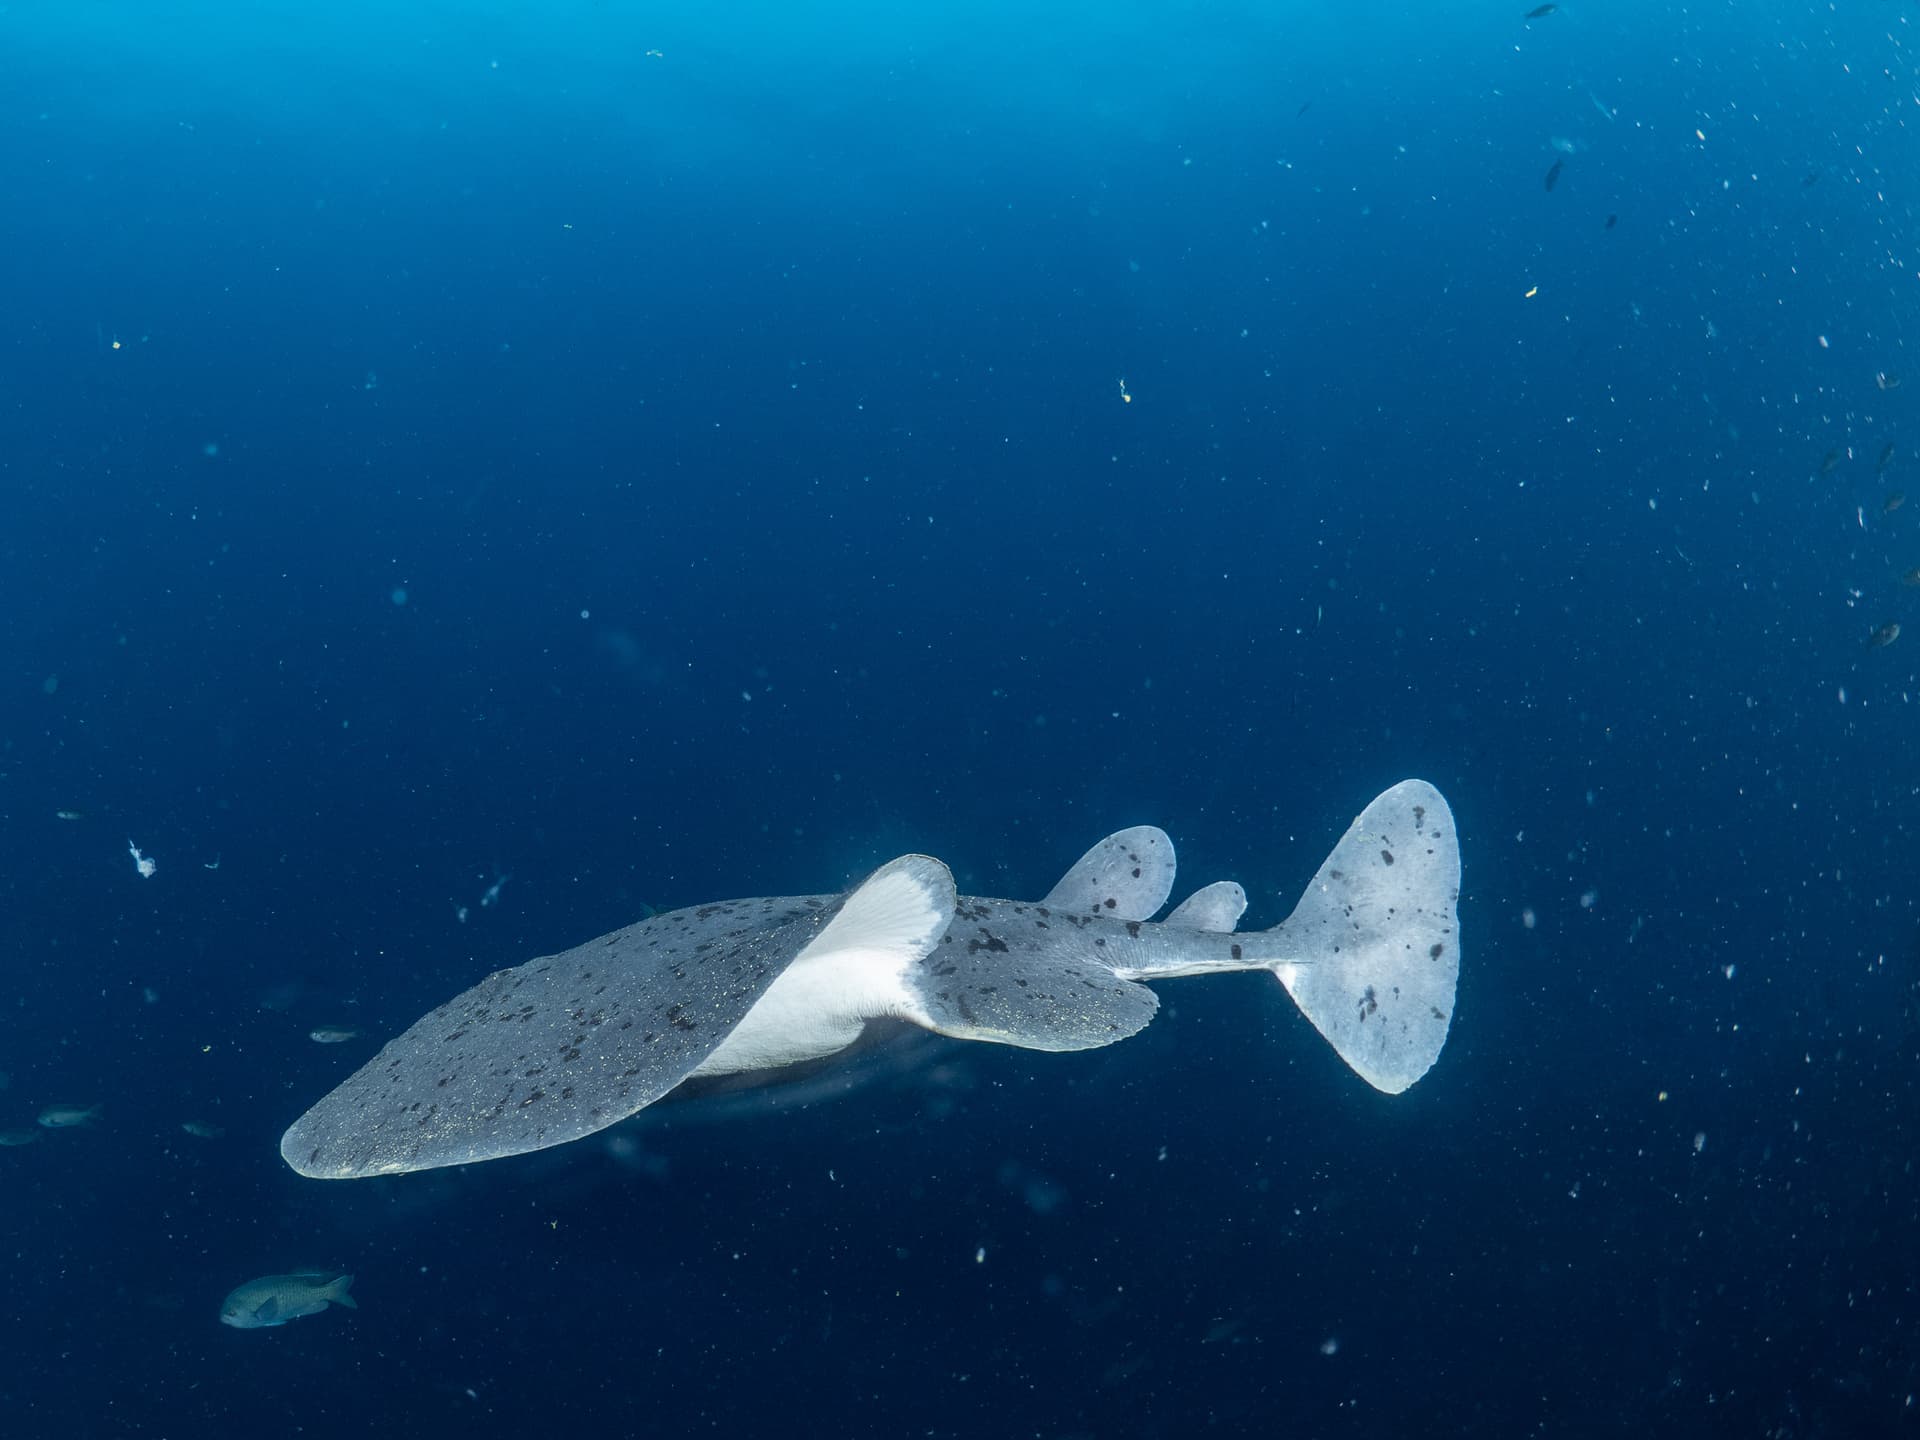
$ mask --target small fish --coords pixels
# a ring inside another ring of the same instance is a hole
[[[1551,192],[1555,187],[1564,167],[1564,161],[1556,160],[1546,173],[1544,179],[1544,189]]]
[[[1902,584],[1911,587],[1920,587],[1920,567],[1916,567],[1904,573],[1900,578]]]
[[[1809,188],[1818,182],[1821,177],[1821,172],[1817,170],[1808,173],[1802,181],[1802,188]]]
[[[1296,119],[1304,116],[1314,103],[1313,99],[1309,99],[1300,106],[1296,113]]]
[[[1900,377],[1886,372],[1877,372],[1876,377],[1876,383],[1878,388],[1883,391],[1889,391],[1899,389],[1902,383]]]
[[[14,1147],[36,1143],[41,1137],[37,1130],[8,1129],[0,1131],[0,1147]]]
[[[1896,448],[1892,442],[1888,442],[1884,446],[1879,455],[1876,466],[1877,473],[1884,473],[1889,467],[1896,454]]]
[[[1550,139],[1551,148],[1565,155],[1572,156],[1578,152],[1578,145],[1574,140],[1565,137],[1555,136]]]
[[[1876,649],[1888,646],[1898,639],[1901,633],[1900,623],[1889,621],[1873,631],[1868,640],[1868,648]]]
[[[330,1302],[353,1310],[359,1307],[349,1292],[355,1276],[346,1274],[330,1277],[330,1272],[304,1272],[293,1274],[264,1276],[248,1281],[232,1290],[223,1301],[220,1310],[220,1323],[242,1329],[274,1327],[327,1309]]]
[[[1843,458],[1843,452],[1838,448],[1829,450],[1823,457],[1818,472],[1823,476],[1831,474],[1840,464]]]
[[[50,1129],[89,1127],[97,1123],[104,1107],[96,1104],[91,1106],[63,1105],[49,1106],[38,1115],[37,1122],[40,1126]]]
[[[182,1123],[181,1129],[190,1136],[207,1140],[218,1140],[226,1134],[224,1127],[201,1121],[190,1120]]]
[[[344,1027],[324,1026],[316,1028],[310,1032],[310,1040],[320,1044],[337,1044],[357,1039],[360,1033],[359,1029]]]
[[[60,809],[55,812],[57,819],[70,822],[84,819],[85,815],[83,811],[71,809]]]
[[[1890,514],[1899,509],[1907,501],[1904,492],[1895,491],[1887,495],[1883,503],[1883,514]]]
[[[1528,11],[1523,18],[1530,20],[1544,17],[1553,13],[1557,10],[1557,3],[1543,3]]]
[[[1619,218],[1617,214],[1608,214],[1603,228],[1606,230],[1611,230],[1615,228]]]

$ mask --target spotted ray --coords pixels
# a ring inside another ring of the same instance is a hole
[[[689,1081],[767,1078],[846,1050],[873,1020],[904,1020],[944,1035],[1054,1052],[1098,1048],[1139,1032],[1158,1008],[1147,982],[1251,968],[1271,970],[1339,1056],[1375,1089],[1399,1094],[1433,1066],[1449,1032],[1459,967],[1457,838],[1446,802],[1429,783],[1410,779],[1382,794],[1351,824],[1287,920],[1265,932],[1235,933],[1247,898],[1231,881],[1205,887],[1156,924],[1174,877],[1173,844],[1153,826],[1122,831],[1095,846],[1040,903],[955,895],[947,867],[927,856],[901,856],[844,896],[768,897],[667,912],[562,953],[497,973],[422,1019],[310,1110],[282,1137],[282,1154],[299,1173],[323,1179],[401,1173],[522,1153],[574,1140],[632,1115]]]

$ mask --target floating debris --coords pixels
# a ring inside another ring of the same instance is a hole
[[[130,838],[127,843],[129,852],[134,860],[138,872],[142,878],[152,878],[157,868],[156,861],[144,855]]]
[[[1898,622],[1890,621],[1880,626],[1872,632],[1868,640],[1868,648],[1872,649],[1885,648],[1898,639],[1901,633],[1901,627]]]
[[[1555,187],[1564,167],[1564,161],[1556,160],[1547,172],[1544,178],[1544,190],[1551,192]]]

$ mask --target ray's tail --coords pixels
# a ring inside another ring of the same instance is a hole
[[[1398,1095],[1433,1066],[1447,1040],[1461,963],[1457,911],[1461,859],[1451,810],[1436,788],[1422,780],[1405,780],[1380,795],[1357,817],[1322,865],[1288,919],[1265,935],[1286,958],[1266,962],[1310,1022],[1354,1071],[1379,1091]]]

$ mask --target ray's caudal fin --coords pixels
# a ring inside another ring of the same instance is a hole
[[[1460,962],[1457,910],[1461,861],[1451,811],[1437,789],[1423,780],[1404,780],[1366,806],[1331,852],[1287,920],[1269,934],[1286,958],[1267,962],[1307,1018],[1355,1072],[1381,1092],[1399,1094],[1423,1076],[1439,1057],[1451,1023]]]

